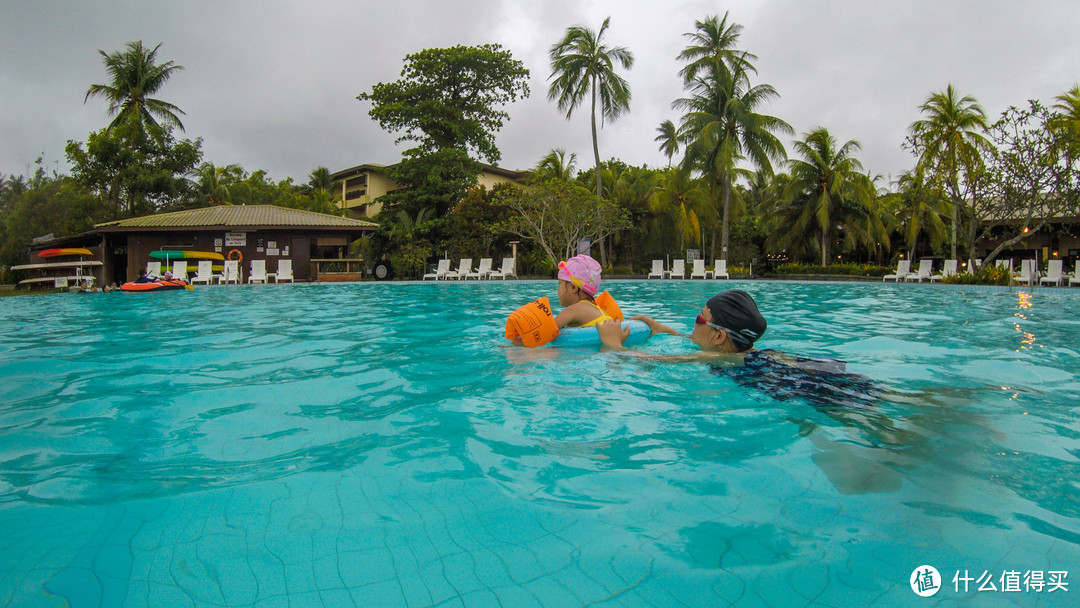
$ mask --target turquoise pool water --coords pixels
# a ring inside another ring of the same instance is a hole
[[[0,300],[0,605],[22,606],[1073,606],[1080,591],[1080,292],[958,289],[935,285],[616,281],[607,285],[627,313],[646,313],[686,330],[706,298],[721,288],[741,287],[754,295],[771,325],[760,346],[798,354],[842,359],[885,391],[873,408],[817,408],[802,400],[780,401],[698,364],[654,363],[596,349],[515,349],[501,338],[508,312],[541,294],[554,299],[554,281],[489,283],[226,286],[160,294],[66,294]],[[933,565],[944,579],[936,596],[920,599],[908,583],[914,569]],[[686,352],[686,344],[665,335],[643,348],[653,353]],[[1034,572],[1069,586],[1036,590]]]

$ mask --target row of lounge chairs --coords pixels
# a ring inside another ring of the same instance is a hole
[[[911,272],[910,268],[911,260],[899,260],[896,272],[883,276],[883,282],[892,279],[899,283],[900,280],[909,281],[915,281],[920,282],[925,279],[931,282],[950,276],[957,274],[958,265],[956,260],[945,260],[944,265],[944,271],[940,274],[932,274],[932,268],[933,260],[929,259],[924,259],[919,261],[919,266],[917,271]]]
[[[1066,284],[1070,286],[1080,284],[1080,260],[1076,261],[1073,273],[1064,273],[1064,260],[1049,260],[1047,264],[1047,271],[1045,276],[1037,270],[1037,262],[1033,259],[1021,260],[1020,271],[1011,273],[1014,282],[1024,284],[1032,284],[1037,282],[1041,285],[1050,283],[1059,286]],[[997,260],[998,265],[1012,272],[1012,259]]]
[[[467,279],[474,278],[478,280],[487,279],[505,279],[509,276],[517,278],[515,271],[515,258],[503,258],[501,267],[498,271],[492,268],[493,258],[481,258],[477,269],[472,271],[472,258],[462,258],[456,271],[450,269],[450,259],[440,259],[434,273],[427,273],[423,275],[422,280],[434,279],[432,280]]]
[[[211,261],[199,261],[196,274],[190,277],[187,272],[187,261],[174,261],[171,270],[173,278],[188,281],[192,284],[201,283],[209,284],[214,283],[221,284],[240,283],[239,260],[226,260],[223,264],[223,272],[213,274]],[[251,260],[247,283],[266,283],[271,279],[277,283],[288,281],[294,282],[292,266],[292,259],[279,259],[276,272],[270,273],[266,272],[266,260]],[[146,268],[146,276],[151,277],[161,276],[161,262],[148,262]]]
[[[1040,277],[1036,267],[1036,260],[1030,259],[1022,261],[1020,271],[1012,274],[1014,282],[1028,284],[1035,283],[1037,278],[1039,284],[1048,284],[1061,285],[1066,282],[1070,285],[1080,284],[1080,261],[1076,261],[1076,268],[1071,275],[1063,273],[1063,260],[1049,260],[1046,275]],[[911,273],[909,260],[901,260],[895,273],[883,276],[883,281],[892,280],[916,281],[920,282],[925,279],[932,282],[953,275],[957,274],[957,260],[945,260],[943,272],[939,274],[932,274],[932,268],[933,260],[924,259],[919,261],[919,266],[917,271]],[[1008,272],[1012,272],[1012,260],[997,260],[998,266],[1005,268]]]
[[[714,260],[713,270],[706,270],[705,261],[700,259],[694,259],[692,263],[692,271],[689,278],[716,279],[730,279],[725,260]],[[686,279],[685,259],[677,259],[672,262],[672,266],[670,270],[665,271],[663,267],[663,260],[652,260],[652,269],[646,278],[674,279]]]

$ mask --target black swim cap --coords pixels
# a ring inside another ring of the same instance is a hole
[[[732,340],[747,346],[752,345],[766,330],[768,324],[760,313],[756,304],[749,294],[740,290],[730,290],[717,294],[708,300],[707,305],[713,317],[713,322],[730,330]]]

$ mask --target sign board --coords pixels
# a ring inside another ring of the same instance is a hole
[[[687,249],[686,254],[686,259],[689,261],[701,259],[701,251],[698,249]]]
[[[584,254],[588,254],[591,246],[591,238],[586,237],[579,240],[577,244],[577,252],[579,255]]]
[[[227,232],[225,235],[225,247],[241,247],[246,246],[246,233],[242,232]]]

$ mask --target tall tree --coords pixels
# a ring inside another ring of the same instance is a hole
[[[981,195],[973,198],[972,215],[980,219],[980,232],[971,237],[972,244],[977,238],[993,238],[999,242],[984,258],[984,266],[1001,254],[1057,218],[1077,217],[1080,213],[1080,170],[1065,161],[1066,146],[1060,140],[1064,132],[1051,126],[1058,115],[1036,100],[1030,100],[1026,107],[1009,107],[989,129],[989,135],[995,147],[994,153],[988,156]]]
[[[553,178],[564,180],[573,180],[576,169],[576,153],[571,153],[568,158],[565,149],[558,148],[550,151],[538,164],[535,170],[535,176],[542,181],[546,181]]]
[[[185,68],[170,61],[158,65],[156,56],[160,43],[152,49],[145,48],[140,41],[128,42],[125,50],[110,54],[100,51],[110,79],[109,84],[92,84],[88,90],[84,102],[91,97],[101,97],[109,102],[108,114],[115,117],[108,127],[111,130],[124,123],[133,123],[144,127],[149,125],[158,126],[158,119],[164,127],[176,127],[183,131],[183,126],[178,115],[184,114],[176,105],[149,97],[159,91],[175,72]]]
[[[309,173],[308,187],[313,191],[319,190],[328,191],[333,190],[334,184],[329,169],[325,167],[318,167]]]
[[[595,195],[579,184],[562,180],[553,179],[540,184],[525,187],[499,190],[497,194],[499,201],[515,212],[510,219],[498,226],[500,230],[534,242],[544,250],[553,268],[559,261],[575,254],[578,243],[585,238],[596,238],[605,230],[617,230],[626,225],[626,214],[614,204]]]
[[[691,95],[676,101],[673,106],[685,110],[680,129],[687,139],[683,167],[699,171],[717,187],[721,201],[722,214],[721,257],[727,259],[731,216],[732,186],[738,173],[737,164],[747,158],[760,169],[772,171],[772,160],[779,161],[785,157],[785,150],[776,133],[787,134],[792,132],[790,125],[778,118],[758,113],[758,108],[779,94],[768,84],[752,86],[747,76],[745,60],[728,67],[721,63],[714,63],[711,69],[698,73],[686,85]],[[712,257],[716,257],[714,238]]]
[[[1055,97],[1056,103],[1050,108],[1054,114],[1049,125],[1056,133],[1058,141],[1062,144],[1068,166],[1072,166],[1080,155],[1080,85],[1074,85],[1074,87],[1062,94]]]
[[[509,116],[502,106],[529,95],[528,70],[508,52],[496,43],[472,47],[460,46],[438,49],[428,49],[406,56],[400,79],[394,82],[376,84],[370,92],[360,94],[357,99],[373,103],[369,114],[384,130],[404,132],[397,141],[414,141],[419,143],[419,149],[414,155],[448,149],[455,149],[467,153],[471,151],[491,163],[497,163],[502,156],[495,143],[495,136]]]
[[[84,148],[82,143],[69,140],[65,149],[67,157],[72,166],[72,175],[111,206],[117,219],[145,215],[164,210],[190,199],[191,183],[187,178],[202,159],[201,139],[175,141],[169,129],[155,124],[144,125],[124,122],[113,129],[105,129],[89,134]]]
[[[669,170],[660,177],[649,198],[649,211],[667,216],[679,237],[678,250],[683,251],[688,243],[697,244],[702,241],[701,220],[708,217],[710,209],[710,198],[706,190],[684,169],[677,168]]]
[[[909,129],[912,146],[918,156],[918,168],[931,178],[939,180],[943,185],[950,198],[952,218],[951,257],[956,260],[958,239],[959,211],[964,203],[964,188],[969,184],[968,177],[979,170],[980,152],[992,148],[985,135],[988,125],[986,114],[972,96],[960,96],[950,83],[945,91],[933,93],[919,109],[927,117],[913,123]]]
[[[908,260],[914,259],[915,252],[920,236],[924,234],[928,237],[933,248],[938,249],[944,243],[947,232],[942,216],[950,212],[950,206],[942,195],[942,191],[927,184],[923,172],[917,168],[912,171],[903,173],[897,180],[898,192],[888,197],[890,223],[889,228],[902,234],[908,247]]]
[[[566,112],[567,120],[588,95],[591,114],[591,129],[596,175],[596,196],[602,196],[602,181],[597,133],[597,110],[599,105],[601,120],[615,120],[628,109],[631,95],[628,83],[614,71],[616,62],[629,71],[634,61],[633,54],[625,47],[608,47],[602,39],[611,21],[608,16],[596,33],[581,24],[568,28],[563,38],[550,49],[551,70],[548,100],[557,100],[559,109]]]
[[[233,203],[233,192],[244,178],[244,171],[239,165],[233,164],[222,166],[217,166],[209,162],[204,162],[194,173],[194,187],[203,205],[216,206]]]
[[[751,62],[757,59],[756,55],[735,48],[743,29],[743,25],[728,21],[728,13],[721,19],[714,15],[695,23],[695,31],[684,34],[688,41],[688,45],[677,58],[688,62],[680,72],[685,82],[693,82],[703,71],[707,74],[717,70],[740,70],[757,73]]]
[[[845,249],[852,249],[859,242],[872,246],[877,235],[865,227],[870,204],[875,196],[873,183],[862,171],[862,165],[853,154],[862,147],[857,141],[851,140],[838,147],[835,139],[825,128],[820,127],[804,135],[804,140],[794,142],[795,149],[802,158],[788,161],[791,178],[784,199],[801,207],[794,228],[803,231],[811,229],[818,234],[822,266],[828,266],[831,244],[842,231]]]
[[[653,139],[660,144],[659,149],[668,159],[668,167],[671,167],[671,160],[674,155],[678,153],[680,146],[678,130],[671,120],[664,120],[657,129],[658,135]]]

